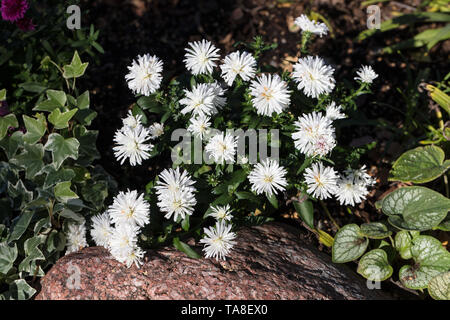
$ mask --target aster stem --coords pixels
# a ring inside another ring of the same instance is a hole
[[[337,229],[338,231],[340,228],[336,221],[332,218],[331,214],[328,209],[326,205],[323,200],[319,200],[320,203],[322,207],[329,219],[330,219]]]

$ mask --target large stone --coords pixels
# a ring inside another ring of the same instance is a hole
[[[143,266],[139,269],[135,267],[128,268],[114,260],[106,249],[99,247],[90,247],[79,252],[70,254],[60,259],[41,281],[42,288],[36,299],[390,299],[379,290],[369,290],[365,281],[346,266],[333,264],[329,256],[301,241],[299,236],[300,230],[281,223],[271,223],[266,225],[241,229],[238,234],[237,244],[225,262],[217,262],[211,259],[191,259],[183,253],[170,248],[148,252]],[[200,248],[195,247],[200,253]]]

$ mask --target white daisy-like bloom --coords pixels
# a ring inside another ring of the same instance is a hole
[[[188,189],[194,192],[195,188],[194,186],[195,182],[191,177],[188,172],[189,171],[184,170],[180,173],[180,166],[175,169],[169,168],[170,169],[165,169],[158,175],[159,179],[156,184],[155,188],[158,195],[162,195],[183,189]]]
[[[162,171],[155,187],[158,198],[158,202],[157,204],[161,211],[166,213],[164,218],[171,219],[173,214],[173,220],[176,221],[180,218],[184,219],[186,215],[192,215],[196,202],[197,204],[194,193],[196,190],[194,186],[194,182],[188,172],[184,170],[181,173],[179,166],[175,169],[166,169]]]
[[[184,89],[185,97],[179,101],[180,104],[185,106],[181,111],[182,115],[191,112],[194,116],[203,114],[207,115],[211,115],[217,112],[216,102],[216,88],[208,84],[197,84],[191,91]]]
[[[215,96],[213,101],[213,105],[214,107],[212,113],[213,114],[219,113],[218,112],[218,110],[222,109],[226,104],[227,101],[225,96],[224,96],[226,93],[226,89],[222,88],[222,86],[216,81],[208,84],[213,90]]]
[[[185,48],[186,52],[184,61],[187,69],[195,75],[202,74],[208,74],[212,73],[213,69],[216,65],[215,61],[219,60],[219,51],[211,42],[204,39],[205,40],[192,42],[188,43],[189,48]]]
[[[267,159],[261,163],[257,163],[248,176],[249,181],[252,185],[250,189],[258,194],[264,193],[269,196],[276,194],[280,191],[284,191],[287,184],[286,176],[287,172],[286,169],[279,165],[277,161],[269,159]]]
[[[317,112],[313,112],[311,113],[302,115],[294,124],[297,129],[292,135],[295,146],[299,151],[308,156],[325,156],[333,149],[336,144],[335,137],[335,130],[330,119]]]
[[[213,217],[218,221],[222,220],[229,221],[233,218],[232,217],[230,205],[227,204],[226,206],[212,206],[211,209],[212,210],[210,214],[208,215]]]
[[[371,66],[364,66],[364,65],[356,72],[358,76],[353,79],[358,80],[364,83],[372,84],[371,83],[379,76],[375,72]]]
[[[217,261],[221,259],[225,260],[225,258],[236,243],[234,240],[237,234],[231,231],[232,225],[223,220],[216,222],[215,227],[204,228],[205,237],[199,241],[205,245],[203,249],[206,258],[214,257]]]
[[[167,219],[171,219],[173,216],[173,220],[176,222],[180,219],[184,219],[188,215],[192,215],[194,211],[197,202],[194,194],[192,189],[188,188],[182,188],[177,190],[158,195],[158,201],[157,205],[163,213],[165,213],[164,217]]]
[[[92,224],[92,227],[90,231],[91,236],[97,246],[102,246],[108,249],[113,229],[111,225],[111,220],[108,211],[100,215],[93,216],[91,220]]]
[[[332,121],[346,118],[348,117],[342,111],[342,106],[340,105],[336,105],[336,103],[334,101],[326,107],[326,117]]]
[[[345,170],[343,175],[338,179],[337,184],[336,197],[341,205],[349,205],[353,206],[365,200],[369,192],[369,188],[375,184],[375,180],[367,172],[365,165],[359,169],[353,169],[349,168]]]
[[[192,133],[196,137],[200,139],[203,139],[208,133],[211,125],[210,121],[210,117],[209,117],[205,115],[198,115],[200,116],[192,117],[190,120],[189,126],[188,126],[187,130]]]
[[[334,169],[335,168],[324,166],[322,162],[314,163],[311,167],[306,169],[305,172],[304,177],[308,187],[307,192],[315,197],[319,199],[326,199],[331,197],[335,194],[337,187],[337,183],[338,175]]]
[[[139,226],[128,224],[118,224],[113,230],[111,235],[111,239],[109,245],[109,249],[112,256],[121,263],[125,263],[129,268],[134,263],[138,268],[142,263],[142,259],[145,253],[137,246],[137,238],[139,230]]]
[[[141,123],[142,115],[133,115],[132,111],[130,109],[129,111],[126,118],[122,119],[123,125],[123,126],[127,126],[133,129],[140,125],[141,125]]]
[[[293,67],[292,77],[298,84],[298,89],[303,91],[305,95],[313,98],[317,98],[322,94],[332,92],[335,86],[335,80],[333,76],[334,70],[331,66],[326,65],[322,58],[315,56],[308,56],[304,58],[300,58],[298,62]]]
[[[120,163],[122,164],[128,159],[132,166],[139,165],[143,162],[141,161],[148,159],[150,156],[149,152],[153,149],[153,145],[149,143],[145,143],[150,139],[150,133],[147,129],[140,125],[134,128],[125,126],[117,131],[114,138],[116,145],[113,149],[115,153],[115,156]]]
[[[150,56],[148,53],[142,56],[138,55],[137,61],[133,59],[132,65],[128,67],[129,73],[125,77],[128,83],[128,87],[136,94],[140,94],[148,96],[158,90],[161,84],[162,78],[161,74],[163,69],[163,64],[161,60],[155,56]]]
[[[296,18],[294,22],[294,24],[301,28],[302,32],[309,32],[320,36],[321,37],[327,34],[329,30],[326,24],[321,22],[316,22],[315,20],[311,20],[304,14],[300,15],[302,16]]]
[[[150,139],[155,139],[161,136],[164,132],[164,125],[161,123],[154,122],[148,129],[150,134]]]
[[[234,159],[236,151],[237,145],[237,141],[236,137],[229,133],[220,133],[213,136],[208,142],[205,149],[209,157],[217,163],[234,163],[236,159]]]
[[[67,245],[66,254],[68,254],[74,252],[76,252],[87,246],[85,222],[84,222],[80,224],[76,223],[70,223],[68,224],[68,228],[66,234],[67,242],[66,247]]]
[[[150,206],[144,198],[144,194],[140,194],[140,196],[136,190],[128,190],[126,193],[121,191],[118,195],[114,198],[113,203],[108,209],[108,211],[111,221],[117,225],[128,224],[137,226],[142,227],[149,223]]]
[[[290,102],[290,90],[289,90],[286,82],[281,79],[278,75],[264,74],[251,82],[250,89],[250,93],[253,97],[252,102],[259,115],[272,116],[273,112],[279,114],[289,106]]]
[[[245,52],[234,52],[230,54],[225,57],[224,62],[220,67],[222,71],[221,76],[230,87],[238,75],[240,76],[242,80],[247,81],[251,80],[255,75],[256,71],[257,63],[254,57],[250,53],[243,51]]]

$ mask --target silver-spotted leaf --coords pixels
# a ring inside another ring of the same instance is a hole
[[[383,239],[390,236],[393,232],[389,230],[385,224],[378,222],[373,222],[371,223],[366,223],[361,225],[361,231],[363,234],[369,238],[374,239]]]
[[[365,254],[360,260],[358,266],[357,272],[367,279],[373,281],[383,281],[387,279],[391,276],[393,272],[393,268],[389,263],[387,253],[382,249],[374,249]]]
[[[433,278],[429,283],[428,286],[428,291],[431,297],[436,300],[450,300],[450,271],[438,275]]]
[[[364,253],[367,248],[369,241],[366,237],[362,234],[359,226],[355,224],[350,224],[343,227],[336,233],[333,244],[332,249],[332,258],[333,262],[338,263],[343,263],[352,261],[357,259]]]

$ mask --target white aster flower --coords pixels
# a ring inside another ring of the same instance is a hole
[[[243,51],[245,52],[234,52],[230,54],[225,57],[224,62],[220,67],[222,71],[222,76],[226,83],[231,86],[238,75],[240,76],[242,80],[247,81],[251,80],[255,76],[257,63],[254,57],[250,53]]]
[[[324,63],[323,59],[317,56],[308,56],[304,58],[300,58],[298,62],[293,67],[294,70],[292,74],[294,79],[298,84],[298,89],[303,91],[305,95],[310,97],[315,98],[324,93],[328,94],[335,88],[335,80],[333,76],[334,69]]]
[[[123,164],[127,158],[132,166],[139,165],[143,162],[141,161],[148,159],[150,156],[149,152],[153,149],[153,145],[145,142],[150,139],[150,132],[142,126],[138,124],[138,126],[134,128],[126,126],[118,130],[115,135],[114,139],[116,146],[112,149],[115,151],[115,155],[118,161]]]
[[[127,126],[133,129],[140,125],[141,125],[141,121],[142,115],[133,115],[132,111],[130,109],[129,111],[126,118],[122,119],[123,125],[124,127]]]
[[[162,61],[155,56],[150,56],[148,53],[142,56],[138,56],[137,61],[133,59],[132,65],[128,67],[129,73],[125,77],[128,83],[128,87],[136,94],[140,94],[148,96],[158,90],[160,86],[162,79],[161,73],[163,69],[163,65]]]
[[[199,115],[203,114],[207,115],[211,115],[217,112],[216,102],[216,92],[214,87],[209,84],[198,84],[190,91],[185,88],[185,97],[179,101],[181,105],[185,106],[181,111],[182,115],[190,112],[194,115]]]
[[[187,69],[195,75],[202,74],[208,74],[212,73],[213,69],[216,65],[215,61],[219,59],[218,49],[209,41],[205,40],[200,41],[190,42],[189,47],[185,49],[187,53],[186,52],[184,61]]]
[[[342,106],[340,105],[335,105],[337,104],[333,101],[331,104],[326,107],[326,117],[332,121],[346,118],[347,116],[342,111]]]
[[[164,125],[161,123],[154,122],[148,129],[150,134],[150,139],[155,139],[161,136],[164,132]]]
[[[92,227],[90,231],[91,236],[97,246],[102,246],[108,249],[113,229],[111,225],[111,221],[108,212],[106,212],[100,215],[93,216],[91,220],[92,222]]]
[[[357,71],[357,75],[359,75],[353,79],[358,80],[364,83],[372,84],[370,83],[379,76],[375,72],[371,66],[364,66],[364,65]]]
[[[237,146],[237,142],[236,137],[228,133],[220,133],[213,136],[206,145],[205,149],[210,158],[213,159],[217,163],[234,163],[236,159],[234,159],[236,151]]]
[[[170,192],[178,191],[182,189],[188,189],[194,192],[195,188],[194,186],[195,181],[192,180],[190,175],[186,170],[180,171],[180,166],[175,169],[169,168],[170,169],[165,169],[158,175],[159,179],[156,184],[155,188],[158,195],[163,195]]]
[[[161,211],[165,213],[165,218],[170,220],[173,215],[173,219],[176,223],[180,219],[184,219],[188,215],[192,215],[194,211],[194,208],[197,202],[192,188],[182,188],[174,191],[168,191],[167,193],[158,195],[158,202],[157,204]]]
[[[121,192],[115,197],[112,205],[108,208],[108,212],[110,216],[112,222],[118,225],[126,224],[135,225],[139,227],[142,227],[149,223],[150,207],[148,203],[144,199],[144,194],[137,195],[139,194],[136,190],[130,191],[125,192]]]
[[[190,119],[190,123],[187,129],[190,132],[195,136],[200,139],[203,139],[208,133],[211,125],[210,121],[210,117],[209,117],[205,115],[198,115],[200,116],[193,117]]]
[[[134,225],[128,224],[119,224],[113,229],[109,246],[111,255],[117,260],[122,263],[125,263],[129,268],[134,262],[138,268],[142,264],[142,260],[144,253],[137,245],[137,236],[139,231],[139,227]]]
[[[85,223],[83,222],[82,224],[74,223],[70,223],[68,224],[68,228],[66,234],[67,242],[66,246],[67,246],[66,254],[73,253],[71,252],[76,252],[87,246],[86,236],[86,232]]]
[[[270,75],[263,74],[251,82],[250,89],[250,93],[253,97],[252,102],[257,111],[258,114],[268,116],[272,116],[272,112],[279,114],[290,105],[290,92],[286,82],[281,79],[278,75]]]
[[[318,155],[323,156],[327,155],[333,149],[336,144],[335,137],[335,130],[330,119],[317,112],[313,112],[309,114],[305,114],[297,120],[294,124],[297,128],[297,131],[292,134],[295,146],[301,152],[309,156],[314,156]]]
[[[232,225],[227,223],[223,220],[216,223],[215,227],[204,228],[205,237],[199,241],[205,245],[203,250],[205,253],[205,257],[207,258],[214,257],[217,261],[221,259],[225,260],[225,258],[236,243],[234,240],[236,238],[236,234],[231,231]]]
[[[311,167],[306,169],[304,176],[308,187],[307,192],[315,197],[319,199],[326,199],[330,197],[335,194],[337,186],[336,186],[338,175],[332,167],[326,167],[320,162],[318,163],[314,163]]]
[[[326,24],[321,22],[316,22],[315,20],[311,20],[304,14],[300,15],[302,16],[296,18],[294,22],[297,26],[301,28],[303,32],[309,32],[320,36],[327,35],[329,29],[328,28]]]
[[[208,215],[213,217],[218,221],[223,220],[230,221],[232,218],[231,209],[229,205],[228,204],[225,206],[211,206],[212,212]]]
[[[287,172],[283,167],[279,165],[277,161],[269,159],[267,159],[261,163],[255,165],[255,166],[248,176],[249,181],[252,185],[250,189],[258,194],[265,193],[270,196],[279,192],[277,191],[284,191],[287,184],[286,176]]]
[[[359,169],[354,170],[350,168],[346,169],[343,175],[338,179],[337,184],[336,197],[341,205],[353,205],[360,203],[365,200],[369,192],[368,188],[374,185],[375,181],[367,172],[365,165]]]

